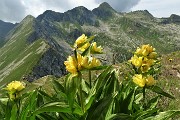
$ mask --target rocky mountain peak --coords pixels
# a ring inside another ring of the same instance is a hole
[[[116,11],[106,2],[104,2],[100,4],[99,7],[99,8],[104,9],[108,9]]]
[[[50,10],[47,10],[42,14],[37,17],[38,22],[39,21],[45,20],[52,21],[56,21],[60,19],[61,19],[62,16],[61,13]]]
[[[176,23],[180,23],[180,16],[175,14],[172,14],[169,18],[170,22]]]
[[[113,15],[116,11],[106,2],[103,2],[102,5],[101,3],[99,7],[92,10],[93,14],[94,14],[98,17],[105,20],[113,16]]]
[[[35,17],[31,15],[27,15],[20,23],[21,24],[27,24],[35,20]]]

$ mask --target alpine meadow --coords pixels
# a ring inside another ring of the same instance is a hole
[[[141,10],[129,12],[118,12],[109,5],[108,3],[104,2],[94,9],[90,10],[82,6],[76,7],[63,13],[47,10],[36,18],[30,15],[27,16],[19,23],[14,24],[9,22],[0,21],[0,119],[3,120],[170,120],[180,119],[180,46],[180,16],[173,14],[169,17],[163,18],[154,17],[151,13],[146,10]]]

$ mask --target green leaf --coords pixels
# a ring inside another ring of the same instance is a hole
[[[103,98],[91,106],[89,110],[88,111],[87,120],[93,120],[104,119],[109,108],[113,100],[113,96],[107,96]]]
[[[81,85],[82,85],[82,89],[87,95],[89,93],[90,89],[88,85],[85,80],[82,80]]]
[[[145,111],[141,110],[137,112],[132,115],[133,117],[133,119],[138,120],[145,120],[143,119],[151,116],[157,113],[158,109],[150,109]],[[157,120],[159,120],[158,118]]]
[[[58,112],[71,113],[71,110],[68,105],[62,102],[51,102],[46,104],[45,104],[39,108],[34,111],[33,114],[34,115],[35,115],[45,112]]]
[[[18,115],[17,114],[18,108],[17,110],[17,106],[18,105],[14,104],[11,111],[11,115],[10,120],[16,120]]]
[[[58,119],[51,116],[53,115],[49,115],[45,113],[43,113],[35,116],[38,118],[40,119],[38,120],[56,120]]]
[[[0,113],[5,114],[6,110],[5,112],[6,108],[6,105],[4,104],[7,104],[1,101],[2,99],[1,97],[0,104]],[[5,102],[7,100],[8,102],[8,98],[6,99],[5,97]]]
[[[170,111],[161,112],[157,115],[156,116],[152,116],[145,119],[143,120],[169,120],[169,118],[172,118],[176,116],[176,115],[180,115],[180,110],[168,110]]]
[[[57,90],[62,91],[64,94],[65,90],[64,87],[57,81],[55,80],[53,80],[53,84]]]
[[[54,100],[54,98],[53,98],[45,92],[41,90],[38,90],[38,92],[41,96],[47,100]]]
[[[108,67],[99,75],[95,81],[95,84],[91,90],[91,91],[95,92],[93,91],[100,92],[101,88],[105,87],[104,86],[104,85],[108,79],[110,74],[111,74],[111,66]],[[95,95],[98,96],[98,94]]]
[[[159,96],[153,98],[148,102],[147,106],[148,104],[147,108],[152,109],[156,108],[159,100]]]
[[[7,102],[7,103],[5,111],[5,118],[8,120],[10,119],[11,115],[11,111],[14,104],[14,102],[10,100]]]
[[[91,106],[95,98],[93,94],[92,96],[90,96],[85,100],[86,104],[85,106],[85,110],[88,110]]]
[[[170,98],[175,99],[173,96],[163,91],[160,87],[156,86],[151,86],[153,87],[148,87],[148,89],[152,90],[154,92],[159,94]]]
[[[91,47],[90,45],[81,55],[84,56],[88,55],[90,53]]]
[[[130,115],[122,113],[116,113],[118,114],[113,114],[107,117],[105,120],[115,120],[113,119],[118,120],[132,120],[133,117]]]
[[[95,37],[96,36],[90,36],[87,40],[88,42],[92,41]]]
[[[76,98],[76,94],[78,90],[78,88],[80,84],[80,78],[79,77],[75,77],[67,76],[65,83],[65,90],[67,97],[67,99],[69,103],[69,105],[72,111],[73,111],[75,98]]]
[[[122,109],[124,113],[128,113],[132,112],[133,108],[133,103],[134,101],[136,88],[132,89],[125,99],[122,101],[122,108],[124,109]]]
[[[29,115],[32,110],[33,112],[36,106],[37,96],[37,91],[33,91],[33,92],[28,93],[29,95],[25,102],[24,103],[22,107],[22,110],[20,116],[20,120],[24,120],[28,117],[27,116],[31,117]]]

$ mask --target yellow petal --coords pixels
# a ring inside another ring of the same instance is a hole
[[[141,50],[142,50],[142,54],[143,56],[147,56],[149,54],[154,51],[154,48],[148,44],[146,45],[142,45]]]
[[[24,89],[25,87],[23,83],[19,81],[13,81],[7,85],[5,89],[7,90],[11,93],[19,92],[20,91]]]
[[[87,36],[84,35],[86,34],[82,34],[80,37],[79,36],[75,42],[74,47],[77,47],[78,48],[82,46],[82,44],[86,42],[87,40]]]
[[[77,63],[74,57],[70,56],[69,56],[67,60],[68,61],[64,61],[65,67],[66,65],[66,70],[73,74],[77,74],[77,70],[78,72],[77,67]]]
[[[95,42],[93,42],[92,45],[91,53],[102,53],[102,47],[100,46],[97,47],[97,43]]]
[[[147,86],[151,86],[155,84],[156,82],[152,76],[150,75],[148,76],[147,76],[146,80],[146,84]]]
[[[140,74],[135,74],[133,77],[133,82],[139,86],[140,87],[144,87],[146,82],[142,75]]]
[[[83,52],[90,46],[90,43],[89,42],[80,47],[77,49]]]
[[[148,56],[148,58],[153,59],[155,59],[157,55],[157,53],[155,52],[151,52]]]
[[[136,50],[135,54],[140,54],[138,55],[142,54],[142,50],[138,47]]]
[[[137,55],[134,55],[131,59],[132,64],[137,67],[140,67],[142,65],[142,61],[143,57],[137,57]]]
[[[151,67],[147,64],[142,64],[141,69],[142,73],[148,72],[148,71],[150,68]]]

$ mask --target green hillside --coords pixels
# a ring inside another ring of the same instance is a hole
[[[95,35],[95,41],[104,47],[104,53],[100,57],[102,63],[112,64],[116,64],[124,61],[129,59],[132,55],[133,50],[137,47],[143,44],[150,44],[154,46],[158,52],[162,55],[171,53],[180,50],[180,25],[178,19],[180,18],[176,15],[173,15],[169,18],[156,18],[151,15],[147,10],[143,11],[138,11],[127,13],[119,13],[106,3],[102,3],[100,6],[91,11],[84,7],[77,7],[71,10],[69,10],[63,13],[60,13],[49,10],[46,11],[42,14],[35,18],[31,16],[28,16],[20,23],[8,33],[7,39],[7,43],[0,49],[0,63],[0,86],[4,85],[8,81],[23,79],[23,78],[29,81],[33,81],[47,75],[52,75],[59,77],[68,73],[65,69],[64,62],[68,55],[72,54],[72,50],[71,47],[76,39],[82,34],[84,33],[88,36]]]
[[[34,18],[30,16],[27,16],[14,30],[11,34],[12,34],[11,38],[5,45],[5,46],[0,49],[0,53],[4,53],[0,55],[0,84],[1,86],[13,80],[17,80],[22,79],[23,76],[31,72],[34,65],[36,65],[41,56],[46,50],[48,47],[48,45],[41,39],[40,39],[33,43],[27,43],[27,38],[33,31],[32,25],[34,20]]]

